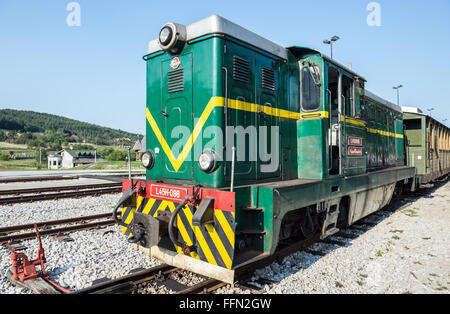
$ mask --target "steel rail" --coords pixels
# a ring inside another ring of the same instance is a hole
[[[24,196],[9,197],[5,198],[0,198],[0,205],[5,204],[10,204],[28,202],[46,200],[52,199],[71,198],[84,196],[105,194],[122,192],[122,186],[113,186],[115,187],[82,190],[65,192],[55,193],[43,194]]]
[[[96,222],[69,226],[61,228],[57,228],[39,231],[40,235],[43,236],[57,235],[59,234],[77,231],[87,230],[116,224],[114,223],[116,222],[113,219],[107,220]],[[9,242],[15,241],[19,241],[23,240],[32,239],[36,237],[36,232],[29,232],[31,233],[26,233],[9,235],[0,237],[0,244],[5,244]]]
[[[93,285],[93,286],[78,290],[71,294],[109,294],[128,293],[134,290],[136,285],[148,281],[156,279],[160,275],[166,275],[179,269],[177,268],[166,264],[162,264],[157,266],[134,273],[115,279],[97,284]]]
[[[46,192],[56,192],[60,191],[79,190],[85,189],[102,188],[110,187],[121,186],[121,183],[106,183],[92,184],[78,185],[64,186],[48,187],[34,188],[24,189],[4,190],[0,190],[0,195],[6,195],[27,194],[34,194]]]
[[[219,280],[213,279],[207,279],[195,285],[187,288],[176,293],[179,294],[202,294],[209,293],[222,287],[227,285],[228,283],[223,282]]]
[[[74,176],[66,176],[68,175],[57,176],[47,175],[49,176],[33,177],[18,177],[6,178],[0,179],[0,183],[8,183],[21,182],[42,181],[48,181],[67,180],[72,180],[77,179],[80,177],[78,175]]]
[[[0,228],[0,234],[19,232],[25,230],[34,229],[35,224],[39,227],[46,227],[73,223],[82,222],[99,219],[111,217],[111,213],[104,213],[102,214],[93,215],[87,216],[75,217],[64,219],[50,221],[46,221],[34,223],[19,225],[4,227]]]

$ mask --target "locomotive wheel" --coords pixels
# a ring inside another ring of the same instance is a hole
[[[314,221],[311,215],[311,212],[310,207],[305,208],[307,209],[301,211],[301,220],[300,229],[302,234],[304,238],[309,238],[313,236],[316,230],[316,225],[315,227]]]
[[[338,218],[337,225],[343,227],[347,227],[348,225],[348,220],[347,222],[348,214],[348,210],[346,206],[345,206],[342,201],[339,205],[339,214]]]

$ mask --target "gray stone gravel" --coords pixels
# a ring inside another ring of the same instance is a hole
[[[268,293],[284,294],[301,293],[315,294],[328,293],[332,294],[349,293],[367,294],[380,293],[400,294],[405,293],[450,293],[450,182],[447,183],[427,195],[418,199],[412,198],[410,206],[392,213],[379,212],[376,216],[365,219],[379,223],[374,227],[366,227],[367,231],[347,229],[346,233],[361,234],[355,240],[333,237],[332,238],[349,243],[344,246],[335,246],[327,244],[315,244],[311,249],[329,252],[324,257],[302,252],[297,252],[283,259],[282,263],[274,263],[255,272],[253,279],[257,285],[259,277],[280,281],[274,284],[260,286]],[[227,286],[215,292],[220,293],[244,293],[243,289]]]
[[[98,233],[94,231],[80,231],[68,235],[75,241],[69,242],[58,242],[52,237],[42,237],[44,250],[47,258],[46,269],[53,280],[62,286],[71,290],[76,290],[90,286],[94,280],[106,277],[113,279],[120,277],[139,267],[151,267],[160,264],[158,260],[148,257],[127,243],[126,238],[122,235],[120,226],[112,226],[101,230],[110,232]],[[0,206],[0,226],[7,226],[41,221],[67,218],[109,212],[120,197],[120,194],[108,194],[97,197],[87,197],[76,199],[62,199],[55,201],[46,201],[24,204],[17,204],[9,206]],[[29,293],[24,289],[15,287],[10,284],[5,275],[7,271],[11,266],[10,251],[0,245],[0,294],[13,293]],[[24,252],[32,259],[36,258],[38,244],[36,239],[21,241],[27,248]]]
[[[325,256],[314,255],[306,252],[298,252],[253,273],[253,283],[267,293],[441,293],[448,294],[450,286],[450,227],[450,181],[420,199],[411,198],[411,204],[406,208],[390,213],[380,212],[365,221],[377,222],[375,226],[365,226],[360,229],[347,229],[345,233],[359,235],[354,239],[331,237],[347,244],[342,246],[333,244],[318,243],[309,248],[313,251],[327,252]],[[92,231],[82,231],[71,235],[73,242],[60,243],[50,237],[43,237],[43,243],[47,258],[47,269],[53,280],[70,289],[80,289],[91,285],[92,281],[103,277],[116,278],[127,274],[130,270],[140,267],[151,267],[161,263],[143,254],[127,243],[118,226],[105,228],[113,232],[102,235]],[[0,226],[12,225],[108,212],[119,198],[120,194],[95,197],[38,202],[29,204],[18,204],[11,206],[0,206]],[[28,293],[24,289],[13,287],[3,275],[10,266],[9,251],[0,246],[0,294],[9,293]],[[182,271],[175,278],[188,285],[192,285],[202,280],[197,275]],[[140,293],[172,293],[172,291],[152,285],[143,285],[135,292]],[[216,293],[234,293],[239,294],[252,293],[249,289],[229,285],[216,291]],[[37,240],[22,241],[29,248],[24,252],[35,259]],[[271,284],[261,283],[261,278],[277,281]]]

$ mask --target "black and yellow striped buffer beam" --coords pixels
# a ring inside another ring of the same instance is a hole
[[[187,205],[178,212],[176,225],[179,235],[187,245],[196,247],[196,251],[189,254],[193,258],[202,260],[211,264],[223,267],[228,269],[232,268],[234,254],[235,240],[235,215],[234,211],[230,211],[218,209],[214,209],[214,222],[203,226],[193,226],[192,220],[196,207],[191,205]],[[132,221],[134,212],[138,212],[155,217],[157,217],[159,211],[169,210],[173,212],[178,204],[176,202],[148,197],[137,196],[136,207],[124,207],[122,210],[122,220],[128,227],[122,227],[123,234],[131,237],[130,225]],[[185,254],[181,247],[174,245],[174,250],[180,254]]]

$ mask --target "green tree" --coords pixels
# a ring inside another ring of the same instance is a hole
[[[38,165],[41,157],[42,165],[42,166],[46,168],[48,151],[44,148],[39,149],[38,147],[37,149],[35,149],[34,153],[36,160],[36,161]]]
[[[60,146],[64,141],[71,142],[78,142],[85,140],[98,145],[106,145],[116,143],[123,145],[134,145],[134,139],[139,135],[119,130],[100,126],[67,118],[50,114],[27,111],[7,109],[0,109],[0,129],[15,131],[22,133],[27,132],[37,133],[38,132],[43,133],[48,143],[55,139],[55,135]],[[71,136],[76,135],[78,139]],[[62,142],[59,140],[64,139]]]
[[[0,160],[3,161],[8,161],[10,159],[8,154],[4,153],[0,154]]]
[[[73,149],[76,150],[95,150],[95,147],[91,145],[87,144],[75,144],[77,145],[73,145]]]

